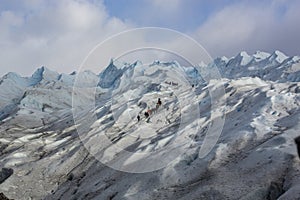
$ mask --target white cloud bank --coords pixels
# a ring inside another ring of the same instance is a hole
[[[124,22],[117,18],[109,16],[102,3],[93,3],[86,1],[63,0],[61,1],[23,1],[22,8],[14,10],[2,10],[0,14],[0,45],[1,49],[0,58],[0,74],[2,75],[10,71],[15,71],[23,75],[30,75],[36,68],[44,65],[54,70],[62,72],[71,72],[79,67],[83,60],[94,46],[110,35],[126,29],[133,25]]]
[[[11,70],[24,75],[30,75],[36,68],[44,65],[54,70],[67,73],[77,69],[93,47],[111,35],[133,27],[142,26],[150,26],[164,24],[170,24],[164,28],[172,27],[175,23],[183,27],[196,26],[189,34],[197,39],[200,43],[213,57],[226,55],[233,56],[244,49],[250,53],[260,50],[271,52],[278,49],[291,56],[300,54],[300,28],[298,20],[300,19],[300,0],[252,0],[230,1],[224,0],[222,4],[218,1],[201,2],[192,0],[187,1],[181,0],[148,0],[140,1],[139,8],[133,5],[135,1],[128,1],[126,13],[130,13],[132,17],[115,17],[110,15],[103,1],[63,0],[58,1],[40,0],[29,0],[25,1],[7,0],[0,3],[0,77]],[[196,20],[195,16],[205,17],[205,21],[195,26],[192,20]],[[180,41],[169,42],[169,46],[175,48],[176,44],[180,50],[182,46]],[[132,38],[132,42],[143,40],[147,43],[147,38],[136,37]],[[211,9],[215,3],[215,9]]]
[[[300,54],[300,49],[299,45],[300,37],[300,28],[299,24],[300,14],[299,10],[300,6],[300,2],[293,0],[278,0],[276,1],[263,1],[259,3],[252,1],[242,1],[239,3],[228,6],[213,15],[202,25],[198,29],[194,35],[213,56],[220,56],[224,55],[228,56],[232,56],[243,50],[249,51],[251,53],[257,50],[271,51],[278,50],[282,51],[290,55]]]

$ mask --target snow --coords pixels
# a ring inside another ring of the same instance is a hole
[[[253,56],[243,52],[230,59],[223,57],[215,59],[209,66],[217,66],[220,70],[222,79],[205,82],[195,67],[191,66],[182,67],[177,61],[165,62],[156,61],[149,65],[138,61],[132,64],[124,63],[112,60],[106,69],[98,75],[90,71],[68,74],[60,74],[44,67],[40,68],[30,77],[22,77],[15,73],[6,74],[0,81],[0,109],[1,113],[0,140],[0,167],[12,168],[15,172],[1,184],[0,192],[13,199],[170,199],[270,199],[270,194],[275,195],[274,199],[299,199],[300,174],[298,169],[300,164],[293,139],[299,135],[300,124],[299,57],[288,57],[277,50],[271,54],[257,51]],[[225,113],[225,123],[221,134],[211,152],[202,159],[200,150],[206,135],[213,122],[213,117],[220,117]],[[212,91],[216,91],[223,85],[226,93],[215,96],[220,101],[226,101],[225,105],[212,111]],[[154,109],[148,123],[143,114],[149,108]],[[157,98],[161,98],[163,105],[155,110]],[[142,120],[138,123],[136,117],[139,113]],[[123,173],[115,169],[124,169]],[[134,169],[136,173],[127,173]]]
[[[274,60],[278,62],[278,63],[282,63],[284,61],[288,58],[285,54],[277,50],[276,52],[275,50],[269,58],[270,61],[273,61]]]
[[[239,63],[243,66],[247,65],[251,61],[253,57],[247,54],[247,52],[243,51],[239,54],[242,58],[241,63]]]
[[[256,61],[260,61],[268,58],[271,54],[270,54],[266,52],[261,51],[257,51],[253,54],[253,58],[254,57]]]
[[[277,56],[276,60],[280,63],[281,63],[289,57],[287,56],[283,53],[279,51],[275,51],[274,54],[278,55]]]
[[[293,56],[292,59],[294,62],[299,62],[300,60],[300,56]]]
[[[229,59],[227,57],[223,56],[221,58],[222,61],[227,62],[228,62]]]
[[[65,75],[64,73],[60,75],[58,79],[58,81],[67,86],[73,86],[75,79],[76,76],[71,74],[70,75],[66,74]]]

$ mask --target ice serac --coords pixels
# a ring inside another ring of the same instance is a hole
[[[58,80],[59,82],[68,86],[73,86],[75,80],[76,74],[67,74],[63,73],[59,75]]]
[[[264,52],[258,51],[252,55],[248,55],[247,53],[243,52],[232,58],[227,61],[222,59],[218,58],[214,60],[213,64],[217,66],[221,73],[223,77],[234,79],[244,77],[257,77],[261,78],[265,80],[269,80],[279,82],[283,82],[290,81],[294,82],[298,80],[293,73],[298,73],[299,69],[299,59],[296,57],[288,57],[279,51],[275,51],[271,54]]]
[[[111,61],[107,68],[99,75],[100,77],[99,86],[103,88],[108,88],[113,87],[116,82],[122,75],[124,70],[116,67],[114,64],[113,60],[111,60]]]
[[[0,118],[4,118],[2,117],[5,116],[13,110],[15,109],[15,106],[19,101],[23,95],[24,91],[25,93],[25,88],[29,86],[30,85],[30,81],[26,78],[22,77],[19,75],[15,73],[10,72],[4,76],[0,79],[0,110],[1,114]]]
[[[253,54],[253,58],[254,57],[256,62],[258,62],[267,58],[271,55],[270,54],[266,52],[261,51],[257,51]]]
[[[247,52],[243,51],[241,52],[236,56],[228,61],[228,65],[230,65],[232,67],[241,67],[246,65],[250,63],[250,61],[254,58],[251,56],[249,56]]]
[[[277,50],[276,51],[275,50],[269,58],[270,61],[275,61],[279,63],[281,63],[287,59],[288,57],[283,53]]]
[[[42,67],[36,70],[30,78],[31,86],[33,86],[39,84],[39,83],[43,85],[47,84],[51,82],[55,82],[59,79],[60,75],[59,73],[51,70],[46,67],[42,66]]]
[[[248,53],[244,51],[242,51],[238,56],[241,61],[240,60],[240,65],[244,66],[250,63],[253,58],[253,56],[248,55]]]
[[[43,78],[44,69],[46,68],[42,67],[40,68],[38,68],[32,75],[30,79],[31,81],[31,85],[33,86],[39,83]]]

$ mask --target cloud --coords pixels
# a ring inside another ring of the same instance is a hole
[[[54,70],[67,73],[77,69],[88,54],[97,44],[115,33],[122,31],[135,26],[134,23],[122,20],[116,17],[110,16],[106,6],[101,2],[96,4],[90,1],[71,0],[53,1],[24,1],[22,5],[12,0],[5,5],[7,9],[3,10],[0,9],[0,27],[1,31],[0,40],[0,45],[2,49],[6,49],[0,55],[0,74],[2,75],[10,71],[15,71],[23,75],[30,75],[36,68],[44,65]],[[168,38],[163,39],[161,34],[150,35],[146,33],[128,37],[125,41],[116,41],[104,51],[98,50],[99,53],[89,60],[87,68],[92,69],[96,72],[100,72],[97,69],[107,65],[110,58],[117,57],[118,51],[134,44],[140,44],[140,46],[152,46],[155,42],[160,41],[166,49],[170,48],[175,49],[178,47],[179,51],[183,51],[183,46],[182,41],[175,37],[172,41]],[[158,10],[163,13],[168,12],[168,16],[177,18],[176,13],[182,8],[183,0],[172,1],[172,7],[170,1],[157,1],[146,1],[145,5],[151,5],[151,15],[155,16]],[[151,63],[150,59],[154,60],[156,54],[158,59],[181,59],[172,55],[157,51],[153,52],[148,51],[146,54],[132,54],[140,57],[131,58],[134,60],[146,60]],[[149,17],[149,14],[145,12],[139,16]],[[154,21],[158,20],[157,16],[150,19]],[[194,58],[194,51],[189,49]],[[148,41],[150,37],[152,41]]]
[[[23,5],[15,4],[13,5],[8,3],[7,9],[0,11],[0,48],[4,50],[0,54],[0,74],[2,75],[10,71],[16,71],[24,75],[29,75],[38,67],[44,65],[60,72],[71,72],[79,67],[83,60],[94,46],[110,35],[126,29],[134,25],[125,22],[115,17],[109,16],[103,3],[94,3],[87,1],[66,0],[58,1],[44,1],[24,1]]]
[[[298,11],[299,7],[299,1],[290,1],[279,0],[271,2],[267,1],[260,3],[253,3],[242,1],[239,3],[228,6],[211,16],[205,23],[200,26],[194,35],[213,56],[221,56],[223,55],[232,56],[243,50],[249,51],[251,53],[257,50],[272,51],[277,50],[277,49],[291,55],[299,54],[300,48],[297,44],[300,40],[300,28],[297,24],[300,14]]]
[[[300,50],[299,44],[300,29],[298,25],[300,2],[296,0],[242,0],[205,1],[187,0],[143,0],[139,1],[129,0],[88,1],[78,0],[63,0],[59,1],[37,0],[20,1],[16,0],[2,0],[0,10],[0,56],[0,76],[10,71],[15,71],[23,75],[29,75],[38,67],[43,65],[60,72],[70,72],[77,69],[93,47],[108,37],[114,34],[133,27],[156,26],[175,29],[187,33],[197,40],[213,57],[226,55],[230,57],[235,55],[244,49],[250,53],[260,50],[271,52],[278,49],[289,55],[299,54]],[[115,43],[110,51],[102,52],[103,57],[107,58],[116,56],[108,54],[113,49],[120,48],[133,43],[148,44],[149,36],[130,37],[127,42]],[[183,45],[181,40],[167,41],[165,47],[181,50]],[[104,64],[106,60],[100,63],[97,57],[89,65],[97,67]],[[188,50],[193,54],[193,49]],[[162,37],[158,33],[157,37]]]
[[[84,69],[88,69],[97,72],[101,71],[101,68],[107,65],[107,61],[112,58],[116,59],[120,62],[127,62],[132,63],[138,60],[145,64],[151,64],[154,60],[167,61],[171,61],[175,60],[184,66],[195,65],[202,63],[210,63],[211,59],[205,50],[189,37],[181,33],[169,29],[157,28],[139,28],[123,32],[109,39],[102,43],[93,50],[84,64]]]

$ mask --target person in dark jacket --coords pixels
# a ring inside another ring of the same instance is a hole
[[[161,105],[162,103],[160,98],[158,98],[158,100],[156,104],[156,109],[158,109]]]
[[[140,115],[138,115],[137,117],[138,123],[140,120]]]
[[[300,157],[300,136],[299,136],[294,139],[297,146],[298,153],[299,159]]]

